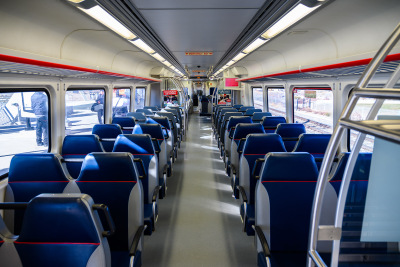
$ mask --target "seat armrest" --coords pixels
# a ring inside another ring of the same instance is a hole
[[[230,166],[232,174],[235,175],[236,175],[236,169],[235,165],[231,164]]]
[[[239,191],[242,197],[243,201],[243,202],[247,203],[248,201],[246,193],[243,187],[241,186],[236,186],[236,187]]]
[[[258,158],[257,160],[256,158],[255,164],[252,171],[252,174],[251,174],[254,179],[258,180],[260,178],[259,174],[260,176],[261,167],[262,163],[266,160],[263,158]]]
[[[103,218],[105,218],[107,225],[109,230],[105,230],[101,233],[103,237],[107,237],[112,236],[115,232],[115,225],[108,208],[106,205],[102,204],[95,204],[91,206],[93,207],[92,208],[97,211],[101,211],[103,214],[104,215]]]
[[[152,202],[156,202],[157,200],[157,196],[158,198],[159,191],[161,188],[161,186],[156,186],[153,192],[152,201]]]
[[[146,227],[143,225],[141,225],[137,230],[131,244],[129,252],[129,256],[135,256],[137,249],[139,243],[143,233]]]
[[[143,179],[147,178],[146,170],[145,169],[142,159],[138,158],[134,158],[134,162],[136,163],[140,163],[141,171],[142,172],[138,172],[144,175],[139,175],[138,179],[139,177],[139,179]],[[137,167],[137,164],[136,165]]]
[[[168,170],[169,166],[168,164],[165,164],[163,168],[163,174],[166,174]]]
[[[270,250],[266,239],[264,234],[262,230],[259,226],[256,225],[254,229],[255,229],[256,234],[259,239],[260,242],[264,253],[266,257],[270,257]]]

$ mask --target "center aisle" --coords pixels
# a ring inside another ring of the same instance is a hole
[[[159,217],[155,231],[151,237],[146,235],[142,262],[144,267],[151,266],[169,266],[173,267],[186,266],[256,266],[256,251],[253,243],[254,238],[246,235],[242,230],[242,225],[239,213],[239,202],[233,199],[230,186],[229,178],[225,175],[223,162],[220,158],[216,140],[212,137],[211,122],[210,117],[201,117],[197,114],[192,114],[189,119],[189,128],[186,141],[181,143],[181,148],[178,155],[178,159],[173,166],[173,176],[168,179],[168,189],[166,198],[159,201]]]

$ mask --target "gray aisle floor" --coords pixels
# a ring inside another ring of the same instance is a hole
[[[168,180],[168,188],[167,197],[159,201],[159,217],[155,231],[152,236],[146,236],[145,240],[142,263],[144,267],[151,266],[256,266],[256,251],[253,237],[248,237],[242,230],[242,225],[239,213],[239,201],[232,198],[229,178],[225,175],[223,162],[220,158],[216,140],[212,137],[211,122],[210,117],[201,117],[197,114],[191,114],[189,122],[189,129],[186,141],[182,143],[179,152],[178,159],[173,166],[173,174]]]

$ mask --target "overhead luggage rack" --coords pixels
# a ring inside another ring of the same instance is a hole
[[[400,192],[396,191],[400,182],[398,175],[399,164],[395,164],[396,155],[400,155],[400,117],[398,112],[400,104],[400,90],[395,88],[399,81],[400,75],[400,66],[397,66],[383,88],[372,88],[368,86],[370,82],[381,67],[384,61],[400,39],[400,23],[364,71],[343,110],[328,146],[320,171],[315,193],[310,228],[308,266],[400,266],[400,227],[392,227],[392,225],[400,225],[400,220],[393,216],[400,208],[399,201],[393,200],[393,196],[398,196]],[[337,203],[323,203],[324,197],[333,193],[330,181],[335,170],[334,165],[335,156],[344,138],[351,130],[357,132],[357,138],[349,156],[342,178],[334,182],[340,182],[340,190],[337,196]],[[371,155],[370,166],[367,171],[353,175],[353,171],[357,172],[355,167],[364,141],[367,136],[374,138],[373,151]],[[360,104],[359,99],[367,99],[371,105],[368,114],[362,118],[356,119],[353,113]],[[330,210],[330,220],[323,219]],[[388,101],[394,108],[388,111],[389,103],[384,101]],[[383,114],[379,111],[384,111],[390,115]]]

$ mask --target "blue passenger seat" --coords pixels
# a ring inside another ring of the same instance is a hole
[[[106,152],[111,152],[113,149],[114,143],[119,134],[123,133],[121,128],[120,125],[116,124],[95,124],[92,130],[92,134],[95,134],[99,136],[101,144]]]
[[[168,164],[167,144],[162,128],[160,124],[142,124],[134,126],[133,134],[149,134],[152,138],[154,147],[155,147],[158,160],[158,167],[157,165],[158,170],[159,186],[161,187],[160,192],[160,199],[164,198],[166,194],[167,186],[167,177],[169,165]]]
[[[254,112],[252,118],[253,122],[257,123],[261,123],[263,119],[263,117],[270,116],[271,116],[273,115],[269,112]]]
[[[136,112],[141,113],[143,113],[147,116],[152,116],[155,114],[151,111],[153,110],[142,108],[144,109],[136,109]]]
[[[7,189],[5,196],[5,202],[28,202],[34,197],[43,193],[62,193],[68,184],[72,179],[62,166],[61,155],[48,153],[42,154],[37,153],[33,154],[18,154],[13,157],[10,164]],[[9,230],[15,234],[19,234],[20,232],[25,211],[21,210],[10,211],[6,210],[4,215],[4,219]]]
[[[146,115],[144,113],[140,112],[129,112],[128,114],[127,112],[127,117],[133,117],[135,119],[135,123],[146,123],[147,119]]]
[[[230,176],[230,162],[231,146],[232,142],[233,134],[236,128],[236,125],[240,123],[252,123],[252,121],[250,117],[241,115],[239,116],[234,116],[230,117],[225,128],[224,135],[224,148],[225,150],[223,154],[225,165],[225,169],[228,176]]]
[[[133,117],[114,117],[112,121],[112,124],[119,124],[123,132],[123,134],[131,134],[134,126],[136,125],[135,121]]]
[[[109,207],[111,215],[114,220],[116,228],[115,234],[109,237],[109,243],[112,254],[113,263],[120,262],[129,262],[129,250],[131,249],[133,242],[138,242],[138,253],[136,259],[140,261],[140,254],[142,250],[142,242],[133,239],[136,234],[138,239],[142,236],[144,221],[143,204],[143,190],[142,185],[139,181],[138,168],[135,164],[133,156],[129,153],[125,152],[109,152],[105,153],[92,153],[86,156],[83,164],[81,173],[76,181],[71,181],[68,187],[67,193],[84,193],[90,195],[96,203],[103,203]],[[112,266],[123,266],[114,264]]]
[[[152,111],[153,113],[159,111],[159,108],[155,106],[144,106],[144,109],[148,109]]]
[[[81,170],[82,163],[86,155],[92,152],[105,152],[101,143],[98,136],[94,134],[90,135],[68,135],[64,137],[63,144],[61,154],[63,158],[69,173],[74,180],[78,177]]]
[[[247,108],[244,114],[244,116],[250,116],[252,117],[255,112],[262,112],[262,110],[260,109],[253,108],[249,108],[248,110]]]
[[[240,212],[244,226],[244,230],[249,236],[254,234],[253,228],[255,220],[254,214],[255,206],[255,194],[256,178],[253,174],[257,159],[264,158],[267,153],[272,152],[286,152],[282,139],[278,134],[248,134],[243,149],[243,153],[240,159],[239,167],[240,177],[237,188],[240,193],[242,203],[240,207]]]
[[[287,151],[291,152],[294,148],[299,139],[299,136],[304,133],[306,133],[306,130],[304,125],[299,123],[280,123],[277,127],[275,133],[279,134],[282,138],[284,142]]]
[[[302,134],[299,136],[299,140],[294,148],[293,152],[307,152],[311,154],[314,158],[316,162],[318,169],[320,169],[325,153],[331,137],[331,134]]]
[[[155,222],[157,221],[158,213],[158,196],[160,188],[159,186],[158,169],[158,161],[152,141],[151,136],[147,134],[132,134],[128,135],[119,135],[116,141],[113,152],[130,152],[134,157],[142,160],[144,171],[139,167],[139,175],[144,177],[141,181],[143,186],[144,198],[144,216],[145,224],[147,228],[144,234],[151,235],[155,228]]]
[[[230,156],[231,180],[231,184],[233,192],[233,196],[238,199],[239,193],[237,188],[238,184],[240,171],[239,164],[241,153],[243,148],[244,142],[248,134],[255,133],[265,133],[263,126],[260,124],[244,123],[237,124],[232,137]]]
[[[242,112],[244,114],[245,113],[247,109],[254,109],[254,106],[242,106],[239,108],[239,112]]]
[[[316,184],[318,177],[318,171],[313,158],[309,153],[301,152],[287,152],[285,153],[270,153],[265,156],[265,161],[262,168],[259,181],[256,187],[255,212],[255,228],[257,236],[258,266],[267,266],[266,258],[268,257],[272,266],[306,266],[308,246],[309,228],[312,206]]]
[[[278,124],[282,123],[286,123],[286,119],[284,117],[278,116],[267,116],[263,118],[261,124],[262,124],[264,128],[266,133],[275,133],[276,127],[277,129]]]
[[[236,104],[232,106],[234,107],[233,108],[237,109],[238,111],[240,108],[240,107],[244,106],[240,104]]]
[[[105,233],[103,228],[91,197],[84,194],[41,194],[31,200],[27,206],[21,232],[14,244],[19,257],[13,266],[18,266],[19,259],[23,266],[40,266],[47,267],[53,266],[62,267],[111,266],[111,260],[109,247]]]

